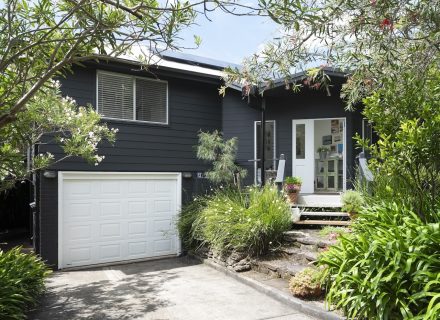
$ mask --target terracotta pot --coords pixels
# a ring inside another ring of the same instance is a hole
[[[298,200],[298,196],[299,192],[291,192],[293,193],[288,193],[289,201],[290,199],[291,204],[297,204]]]

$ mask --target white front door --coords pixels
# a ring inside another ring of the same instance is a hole
[[[314,144],[314,120],[310,119],[306,119],[304,120],[293,120],[292,123],[293,133],[292,171],[292,175],[302,177],[302,182],[301,193],[314,193],[314,163],[315,159]]]

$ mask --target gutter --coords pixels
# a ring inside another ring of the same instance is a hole
[[[206,78],[215,79],[220,82],[223,76],[223,72],[217,70],[205,68],[197,66],[186,65],[182,63],[174,62],[161,59],[158,63],[149,64],[148,66],[160,70],[164,70],[182,73]],[[128,64],[137,66],[141,66],[146,65],[142,63],[142,62],[126,58],[120,57],[115,57],[104,55],[98,54],[91,56],[90,60],[96,59],[100,60],[116,62]],[[160,61],[164,61],[171,64],[176,64],[176,67],[171,66],[161,65]],[[177,64],[184,66],[188,66],[188,69],[179,68]],[[212,72],[203,72],[203,70],[197,70],[200,69],[206,69]],[[192,68],[193,70],[188,70]]]

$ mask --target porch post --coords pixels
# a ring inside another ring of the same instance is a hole
[[[260,160],[261,166],[261,185],[264,186],[265,184],[265,148],[266,144],[265,137],[265,131],[266,131],[265,127],[266,115],[265,116],[266,103],[265,99],[263,96],[261,103],[261,154]]]

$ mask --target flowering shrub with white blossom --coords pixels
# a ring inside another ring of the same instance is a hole
[[[0,189],[4,189],[10,187],[18,180],[29,178],[30,173],[40,169],[46,168],[50,165],[72,156],[77,156],[81,157],[91,164],[98,165],[105,157],[98,154],[98,144],[104,140],[114,143],[117,129],[109,129],[105,123],[101,123],[101,118],[91,105],[85,106],[78,106],[75,100],[69,97],[61,97],[60,83],[56,81],[50,81],[26,104],[26,112],[19,113],[16,120],[0,129]],[[56,142],[61,146],[63,152],[56,156],[49,153],[40,153],[29,159],[26,154],[29,149],[33,153],[33,146],[38,143],[49,143]]]

